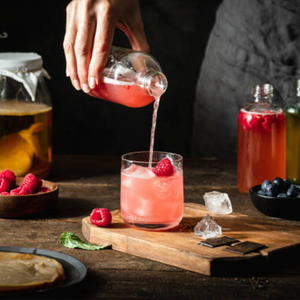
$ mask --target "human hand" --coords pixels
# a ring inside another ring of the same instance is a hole
[[[106,64],[109,55],[114,33],[116,27],[120,29],[126,34],[133,49],[142,51],[149,52],[149,48],[145,34],[139,4],[139,0],[72,0],[67,7],[67,15],[66,30],[63,44],[66,60],[66,70],[67,76],[69,76],[74,87],[78,90],[82,89],[84,92],[88,93],[99,83],[102,72]]]

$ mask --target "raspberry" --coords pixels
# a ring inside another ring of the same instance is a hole
[[[50,191],[50,189],[48,188],[42,188],[36,193],[45,193]]]
[[[265,114],[264,119],[262,123],[262,127],[267,131],[271,131],[272,129],[272,128],[273,123],[276,123],[276,116],[274,115],[266,115]]]
[[[30,173],[29,173],[24,177],[23,184],[24,186],[28,186],[32,191],[34,193],[38,192],[41,188],[42,184],[42,181],[34,175]]]
[[[30,187],[26,185],[21,185],[23,186],[17,187],[17,188],[10,191],[10,195],[26,195],[31,194],[33,193],[31,188]]]
[[[154,173],[158,176],[170,176],[174,174],[175,170],[175,169],[171,162],[168,158],[164,158],[159,162],[153,170],[153,174]]]
[[[10,195],[10,193],[5,191],[3,192],[1,192],[0,195]]]
[[[8,179],[6,178],[0,178],[0,192],[8,192],[10,189],[10,184]]]
[[[99,227],[109,226],[111,224],[112,218],[111,214],[109,210],[105,208],[94,208],[90,215],[90,219],[91,223]]]
[[[11,171],[7,169],[5,169],[0,172],[0,177],[3,178],[7,179],[9,182],[10,188],[11,190],[14,186],[15,187],[16,182],[16,178],[15,174]]]
[[[260,116],[262,115],[249,114],[251,113],[245,114],[244,112],[243,124],[243,128],[246,130],[257,130],[261,127],[261,123],[263,120],[264,119]]]

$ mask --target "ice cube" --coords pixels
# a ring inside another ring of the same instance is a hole
[[[203,197],[204,199],[206,208],[208,209],[210,213],[215,214],[228,214],[232,213],[232,205],[227,193],[221,193],[216,191],[212,191],[212,192],[205,193]]]
[[[123,170],[123,174],[129,175],[129,176],[137,178],[143,178],[147,179],[156,177],[156,176],[152,171],[152,170],[147,167],[140,166],[135,164],[132,164],[131,166]]]
[[[194,227],[194,233],[195,235],[199,235],[203,237],[205,239],[216,237],[220,235],[222,235],[222,229],[208,213],[204,218],[203,217],[199,223]]]

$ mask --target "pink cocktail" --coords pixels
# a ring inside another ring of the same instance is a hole
[[[137,152],[126,154],[122,156],[121,182],[121,214],[124,222],[132,227],[149,230],[164,230],[172,228],[178,225],[182,219],[183,211],[184,194],[183,189],[183,180],[182,157],[177,154],[161,152],[153,152],[153,157],[152,162],[149,162],[149,151]],[[174,171],[171,175],[165,176],[159,176],[152,171],[158,163],[166,157],[171,161]]]

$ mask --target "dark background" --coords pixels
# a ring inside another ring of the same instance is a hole
[[[58,154],[86,154],[117,155],[132,151],[145,150],[149,148],[152,113],[152,105],[137,109],[129,108],[91,97],[82,92],[74,89],[65,74],[65,60],[62,45],[65,29],[66,7],[70,0],[1,0],[0,7],[0,33],[7,32],[8,38],[0,40],[0,51],[37,52],[43,57],[44,67],[49,73],[52,78],[47,84],[51,95],[53,107],[53,153]],[[152,54],[160,63],[169,83],[167,92],[163,95],[158,113],[155,143],[154,150],[169,151],[179,153],[186,157],[191,155],[191,144],[195,90],[199,70],[204,54],[207,41],[214,22],[216,10],[222,0],[140,0],[141,8],[146,33]],[[114,39],[114,44],[119,46],[130,47],[126,37],[121,31],[117,30]]]

